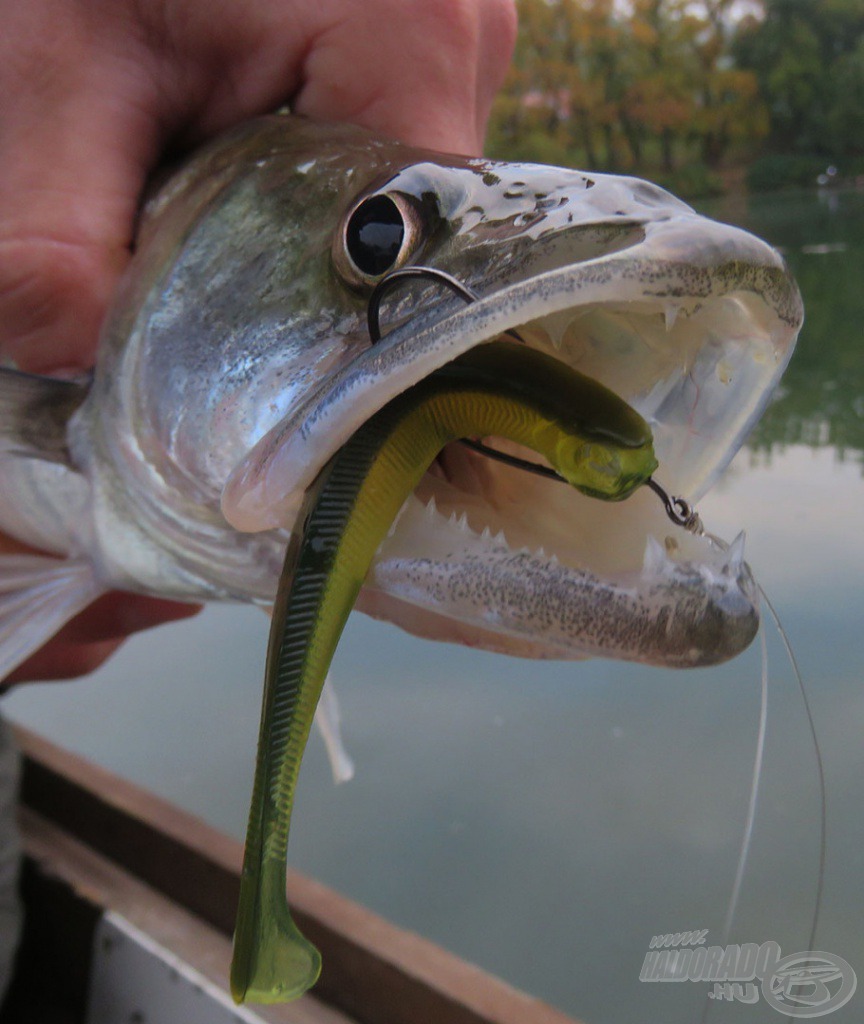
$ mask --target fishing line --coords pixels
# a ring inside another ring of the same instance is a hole
[[[823,760],[812,711],[802,673],[790,641],[777,612],[761,584],[756,581],[763,606],[767,609],[779,635],[797,683],[804,707],[816,763],[820,805],[819,852],[816,890],[807,946],[808,951],[814,950],[823,897],[825,868],[827,853],[827,795]],[[720,946],[728,947],[732,926],[739,902],[746,867],[752,846],[759,793],[764,766],[764,757],[767,728],[768,688],[769,683],[767,633],[763,620],[760,626],[761,665],[761,690],[759,723],[748,807],[733,887],[730,896]],[[699,1024],[707,1024],[714,1001],[706,996]]]
[[[817,885],[808,948],[811,952],[815,947],[815,939],[822,904],[825,868],[827,853],[827,792],[823,759],[811,707],[803,677],[790,641],[777,612],[763,587],[757,583],[761,597],[770,614],[780,636],[797,683],[805,711],[816,763],[820,798],[820,834]]]
[[[370,338],[374,345],[381,340],[380,321],[380,306],[385,294],[395,286],[406,280],[428,279],[442,285],[461,298],[469,305],[481,299],[479,294],[447,272],[434,268],[417,265],[399,268],[384,276],[377,284],[370,295],[367,310],[367,325]],[[459,443],[497,461],[551,479],[564,482],[562,477],[553,469],[494,449],[475,439],[462,438]],[[524,345],[524,339],[512,328],[502,332]]]
[[[469,304],[473,304],[481,298],[478,293],[450,274],[439,269],[420,265],[411,265],[393,271],[381,278],[370,293],[367,309],[367,327],[372,345],[377,344],[382,338],[380,326],[380,309],[384,296],[395,286],[407,280],[427,279],[442,285]],[[672,496],[652,477],[645,481],[646,485],[659,496],[671,521],[689,532],[703,533],[701,519],[695,510],[684,498]],[[495,449],[475,439],[460,438],[461,444],[489,458],[515,468],[559,482],[567,483],[554,469]],[[525,345],[524,340],[515,329],[507,329],[502,333]]]
[[[756,813],[764,762],[765,741],[767,730],[768,686],[769,682],[767,636],[764,623],[760,623],[761,671],[760,707],[756,747],[747,814],[732,891],[730,895],[724,927],[722,945],[728,944],[743,882],[743,878],[753,839]]]
[[[729,898],[720,945],[725,948],[729,943],[732,926],[739,902],[745,870],[749,859],[755,827],[756,814],[764,765],[765,742],[767,731],[768,705],[768,686],[769,682],[767,636],[764,622],[760,622],[761,671],[760,706],[754,762],[751,778],[748,806],[732,890]],[[714,1002],[707,993],[699,1024],[707,1024]]]
[[[816,762],[820,797],[820,837],[816,892],[807,951],[813,951],[822,903],[827,846],[827,796],[823,760],[813,717],[802,674],[787,634],[780,620],[777,612],[761,584],[757,583],[761,598],[768,610],[779,634],[797,682],[805,710]],[[787,1024],[794,1024],[792,1014],[787,1019]]]
[[[768,715],[768,691],[769,681],[767,632],[763,622],[760,626],[761,672],[759,719],[747,811],[735,873],[724,922],[721,945],[727,946],[740,900],[745,873],[751,852],[764,765]],[[757,581],[756,586],[779,634],[797,682],[804,706],[816,761],[820,796],[820,835],[817,885],[808,948],[813,950],[822,902],[827,844],[827,802],[823,759],[803,678],[789,639],[775,609],[762,586]],[[470,304],[479,300],[479,295],[454,277],[435,268],[411,265],[392,272],[381,279],[370,294],[367,316],[369,334],[373,345],[381,340],[380,308],[384,295],[394,286],[405,280],[427,279],[439,283]],[[670,520],[687,531],[697,534],[705,533],[700,517],[694,508],[683,498],[672,496],[652,476],[645,483],[660,499]],[[494,449],[475,439],[462,438],[462,444],[490,458],[516,468],[562,482],[563,478],[551,468]],[[700,1024],[706,1024],[714,1001],[706,997]],[[511,328],[504,333],[523,343],[524,339]],[[712,540],[728,550],[728,544],[710,535]]]

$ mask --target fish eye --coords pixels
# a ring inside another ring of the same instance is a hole
[[[367,276],[380,276],[389,270],[397,260],[405,235],[405,225],[401,213],[393,200],[385,195],[377,195],[362,203],[352,214],[346,226],[345,242],[348,255],[360,271]]]
[[[342,230],[334,243],[333,257],[337,270],[348,283],[356,287],[374,283],[386,273],[403,265],[416,247],[419,235],[419,215],[406,198],[397,193],[390,194],[378,193],[363,199],[350,210]]]

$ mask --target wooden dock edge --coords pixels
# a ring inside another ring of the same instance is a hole
[[[228,952],[239,888],[242,844],[175,806],[21,727],[15,730],[24,758],[21,789],[23,845],[31,866],[47,878],[56,879],[95,906],[119,912],[161,941],[171,936],[177,952],[222,987],[227,987]],[[293,1016],[260,1010],[265,1020],[291,1020],[301,1024],[342,1024],[346,1017],[361,1024],[576,1024],[573,1019],[415,934],[400,928],[304,875],[288,871],[288,892],[293,914],[301,928],[322,951],[325,967],[313,995],[293,1004]]]

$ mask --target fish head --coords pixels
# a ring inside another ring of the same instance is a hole
[[[139,270],[117,308],[135,311],[116,323],[105,355],[127,422],[134,423],[160,479],[179,480],[241,532],[291,531],[307,487],[342,444],[384,404],[457,356],[509,332],[613,390],[645,418],[653,434],[659,478],[668,491],[694,502],[716,481],[761,413],[788,360],[803,317],[799,292],[779,253],[746,232],[706,219],[659,187],[631,177],[434,154],[375,137],[360,129],[276,115],[243,127],[207,149],[152,199],[140,234]],[[738,548],[676,529],[647,488],[612,505],[451,443],[443,450],[400,515],[371,568],[358,607],[419,634],[535,657],[574,657],[602,654],[666,665],[704,664],[730,657],[749,643],[758,622],[755,582]],[[470,302],[428,277],[398,285],[375,303],[382,338],[371,341],[367,316],[372,290],[392,270],[417,266],[445,272],[472,293]],[[489,443],[520,457],[533,457],[501,439]]]

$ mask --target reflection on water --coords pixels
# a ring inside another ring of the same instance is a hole
[[[333,787],[320,742],[309,744],[292,835],[292,864],[594,1024],[690,1024],[700,1018],[706,986],[690,983],[647,985],[637,979],[652,934],[709,928],[708,942],[720,939],[747,808],[759,710],[759,652],[755,647],[729,666],[683,674],[601,661],[565,664],[524,662],[420,641],[355,615],[337,654],[334,669],[343,705],[347,743],[359,766],[354,783]],[[864,195],[764,199],[726,214],[783,246],[803,286],[808,322],[783,389],[748,450],[743,451],[701,509],[709,528],[729,538],[745,525],[751,564],[781,612],[807,678],[825,762],[829,796],[828,866],[818,947],[848,959],[864,981],[864,848],[860,842],[864,779],[864,629],[864,541],[861,533],[864,367],[862,357]],[[8,713],[197,812],[238,836],[244,831],[258,717],[266,619],[252,610],[221,608],[133,643],[90,681],[22,689],[4,701]],[[776,637],[771,635],[768,740],[753,846],[732,941],[778,941],[786,954],[805,949],[816,884],[819,806],[815,764],[802,703]],[[709,1023],[765,1021],[763,1006],[714,1004]],[[828,1019],[835,1024],[862,1020],[861,992]]]

